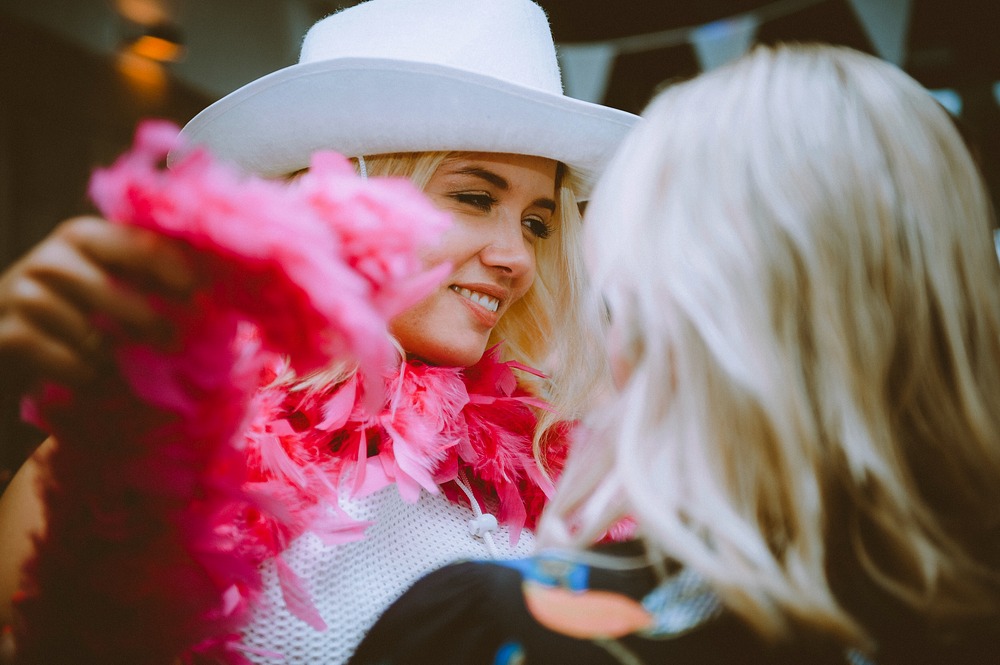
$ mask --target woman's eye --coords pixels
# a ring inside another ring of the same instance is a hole
[[[497,201],[494,197],[488,193],[482,192],[461,192],[453,195],[453,198],[461,204],[470,205],[483,212],[489,212]]]
[[[529,232],[535,237],[539,239],[547,239],[552,233],[552,229],[551,225],[542,219],[537,217],[528,217],[523,220],[522,223]]]

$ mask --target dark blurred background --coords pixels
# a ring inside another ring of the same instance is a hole
[[[12,262],[62,219],[89,210],[84,191],[90,170],[111,160],[128,145],[138,119],[154,115],[184,123],[205,105],[260,75],[295,62],[302,33],[318,18],[356,2],[331,0],[0,0],[0,269]],[[818,41],[849,45],[896,63],[934,93],[955,116],[969,137],[996,199],[1000,186],[1000,1],[979,0],[539,0],[548,13],[558,45],[567,94],[639,113],[659,86],[721,64],[755,42]],[[0,469],[11,466],[12,443],[40,436],[17,421],[15,396],[1,395]]]

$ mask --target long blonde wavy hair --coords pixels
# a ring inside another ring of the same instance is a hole
[[[507,311],[490,335],[489,346],[502,342],[503,360],[514,360],[544,371],[548,377],[540,380],[521,372],[519,379],[525,387],[552,404],[553,410],[539,410],[534,445],[536,459],[545,473],[552,471],[544,465],[547,434],[560,422],[578,419],[594,394],[605,391],[608,373],[593,324],[582,312],[584,276],[581,249],[582,224],[576,193],[578,185],[572,172],[560,163],[557,172],[556,209],[552,218],[554,231],[550,237],[535,244],[537,269],[535,280],[525,295]],[[420,190],[424,189],[441,163],[455,152],[386,153],[364,157],[368,177],[408,177]],[[325,370],[303,378],[286,376],[281,379],[305,390],[321,388],[344,380],[357,369],[349,363],[338,362]],[[569,362],[587,357],[589,362]],[[406,352],[399,348],[401,359]]]
[[[1000,616],[1000,272],[991,237],[993,218],[982,180],[950,117],[921,86],[891,64],[846,48],[803,46],[759,47],[732,65],[666,89],[651,104],[597,187],[586,216],[585,245],[595,293],[592,309],[610,311],[610,338],[622,371],[620,391],[591,417],[593,435],[576,450],[541,529],[543,543],[581,546],[624,515],[633,515],[650,547],[700,572],[728,606],[763,633],[775,636],[803,623],[863,648],[875,638],[856,590],[868,587],[887,604],[926,617],[932,626],[960,625],[970,617]]]

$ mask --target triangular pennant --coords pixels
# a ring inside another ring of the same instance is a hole
[[[756,15],[749,13],[703,25],[692,30],[690,36],[700,64],[703,70],[711,70],[741,56],[747,52],[754,41],[760,21]]]
[[[615,47],[607,42],[582,45],[564,45],[559,47],[558,53],[562,74],[563,84],[567,95],[581,100],[598,103],[603,101],[610,75],[611,67],[616,55]]]
[[[876,51],[880,57],[897,65],[903,65],[906,55],[906,41],[912,4],[911,0],[850,0],[851,5]]]
[[[955,116],[960,116],[963,108],[963,100],[960,94],[956,91],[952,89],[933,89],[928,91],[948,112]]]

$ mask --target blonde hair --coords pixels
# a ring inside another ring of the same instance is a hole
[[[575,194],[578,184],[573,174],[563,164],[558,165],[556,207],[553,218],[554,231],[550,237],[536,244],[537,270],[535,280],[525,296],[508,310],[491,333],[489,346],[502,342],[502,357],[539,369],[547,374],[547,378],[539,380],[522,372],[518,378],[526,388],[550,401],[554,409],[538,412],[539,423],[535,433],[535,456],[545,474],[551,471],[543,465],[547,436],[559,422],[579,418],[592,394],[602,389],[607,373],[597,346],[596,331],[582,312],[582,285],[584,277],[580,247],[582,222]],[[456,153],[452,152],[387,153],[364,157],[368,177],[406,177],[423,190],[443,160]],[[356,371],[356,366],[339,362],[331,367],[302,379],[282,378],[286,382],[293,381],[297,389],[315,390],[343,381]],[[564,362],[564,358],[579,358],[587,356],[595,358],[590,363]],[[402,358],[404,349],[398,348]]]
[[[794,625],[819,629],[863,648],[874,640],[860,589],[873,590],[885,608],[906,608],[939,627],[1000,613],[1000,271],[991,240],[992,214],[981,178],[952,121],[923,88],[892,65],[844,48],[816,46],[760,47],[735,64],[665,90],[654,100],[598,185],[587,213],[587,246],[595,292],[609,308],[614,349],[629,369],[619,394],[592,415],[593,437],[579,445],[541,527],[543,542],[585,544],[623,515],[634,515],[651,547],[703,574],[727,605],[766,635],[778,636]]]

